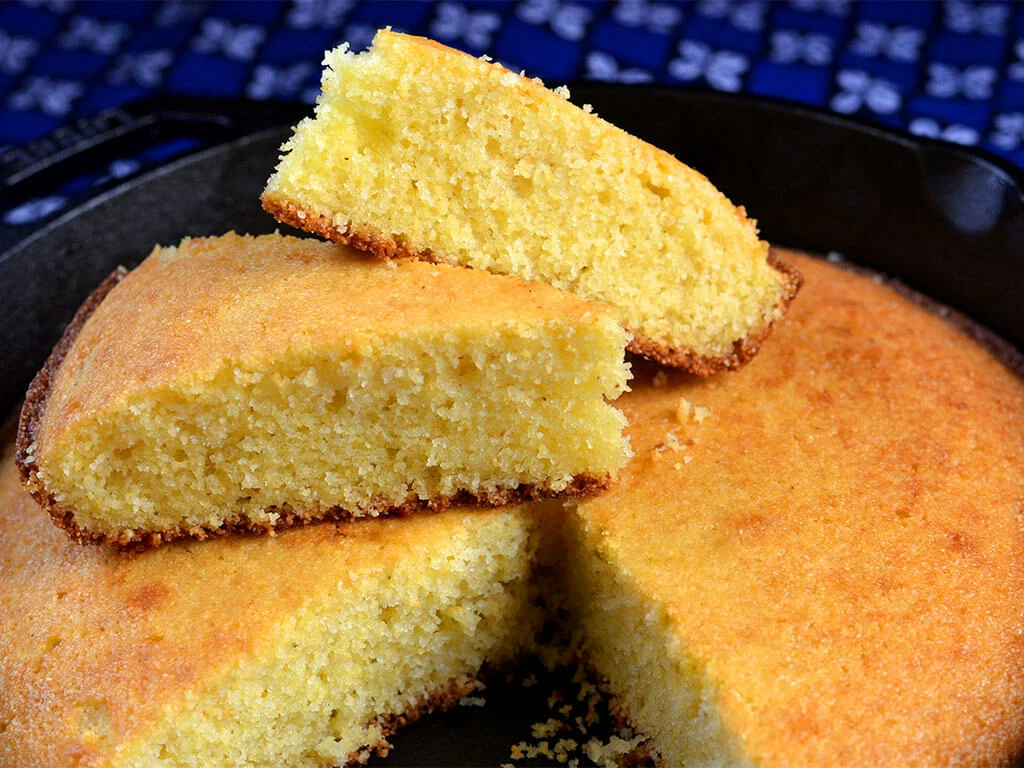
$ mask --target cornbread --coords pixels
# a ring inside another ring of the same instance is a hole
[[[265,530],[307,521],[467,504],[496,505],[522,499],[590,492],[605,485],[628,457],[623,415],[608,403],[626,387],[625,334],[609,308],[558,291],[546,284],[443,265],[373,260],[340,245],[274,235],[252,238],[231,233],[218,238],[186,239],[177,247],[157,248],[134,272],[114,278],[86,304],[29,391],[20,427],[18,460],[30,492],[73,537],[135,547],[226,530]]]
[[[175,543],[128,557],[108,547],[78,547],[46,521],[19,483],[8,443],[0,472],[0,766],[128,768],[195,766],[335,767],[386,750],[389,732],[426,711],[452,704],[476,687],[480,666],[507,662],[531,640],[540,616],[530,600],[536,519],[523,508],[451,509],[432,515],[339,522],[288,530],[274,537],[241,536]]]
[[[1016,766],[1024,747],[1024,384],[970,339],[880,284],[815,260],[787,254],[806,277],[804,292],[761,355],[738,373],[704,380],[644,367],[621,402],[636,455],[613,489],[577,504],[568,521],[564,578],[589,659],[615,692],[624,711],[670,766]]]
[[[448,705],[472,688],[480,664],[498,664],[530,649],[545,611],[555,607],[628,717],[666,766],[1011,766],[1024,754],[1024,384],[971,340],[885,286],[819,261],[787,254],[808,277],[804,296],[779,327],[777,341],[739,372],[703,379],[642,364],[632,391],[621,398],[636,454],[615,486],[592,498],[525,506],[340,522],[285,531],[275,537],[233,537],[177,542],[129,557],[109,548],[77,547],[51,525],[19,483],[8,447],[0,465],[0,766],[333,766],[383,747],[387,731],[428,708]],[[635,739],[614,738],[605,749],[549,722],[534,730],[537,741],[510,745],[511,758],[572,753],[571,739],[601,764],[635,746]]]
[[[380,30],[368,52],[351,54],[344,45],[326,54],[322,88],[314,118],[300,122],[262,196],[263,207],[283,223],[387,257],[402,256],[463,265],[548,282],[564,290],[614,305],[633,336],[629,349],[700,374],[737,366],[752,357],[799,288],[799,275],[760,240],[754,223],[699,174],[666,154],[570,103],[564,90],[550,91],[540,83],[426,39]]]

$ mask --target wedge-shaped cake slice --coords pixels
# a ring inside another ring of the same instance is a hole
[[[565,93],[426,39],[379,31],[370,50],[356,56],[344,46],[329,52],[315,118],[300,122],[262,196],[263,206],[281,222],[388,257],[405,256],[464,265],[550,282],[557,287],[616,306],[632,335],[631,350],[701,374],[736,366],[752,356],[799,288],[799,275],[760,241],[754,223],[699,174],[667,154],[571,104]]]
[[[263,530],[330,517],[375,515],[459,502],[492,505],[528,498],[578,494],[601,488],[628,458],[623,416],[609,403],[626,387],[625,335],[610,309],[540,284],[444,265],[380,262],[336,244],[274,235],[255,238],[230,234],[157,249],[132,273],[112,279],[87,302],[30,389],[22,414],[18,460],[28,487],[56,522],[79,539],[142,547],[179,536],[227,530]]]
[[[45,520],[18,481],[8,442],[0,474],[0,766],[123,768],[257,768],[329,768],[361,761],[371,750],[386,751],[388,733],[424,712],[452,705],[476,688],[481,665],[501,666],[519,653],[538,627],[539,614],[532,602],[532,560],[537,534],[535,517],[524,508],[475,509],[454,508],[432,515],[339,522],[288,530],[275,537],[228,537],[199,542],[178,542],[129,557],[109,548],[76,546]]]
[[[564,571],[589,654],[639,731],[650,737],[667,766],[1019,766],[1024,738],[1024,384],[968,337],[886,288],[825,263],[793,258],[808,281],[773,344],[740,372],[702,381],[645,367],[622,402],[636,454],[613,489],[580,503],[570,521]]]

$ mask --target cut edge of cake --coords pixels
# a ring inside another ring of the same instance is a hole
[[[402,516],[418,513],[435,513],[449,508],[466,506],[492,508],[549,499],[572,499],[597,494],[614,482],[615,472],[591,473],[581,471],[556,487],[540,483],[522,482],[514,486],[485,487],[404,500],[374,502],[356,507],[320,505],[313,508],[285,505],[267,507],[263,510],[272,519],[254,520],[243,515],[230,517],[217,526],[183,524],[158,530],[132,528],[111,532],[81,525],[72,506],[62,503],[40,475],[37,453],[40,431],[59,371],[87,322],[107,297],[132,271],[120,267],[95,289],[78,310],[44,365],[30,384],[21,410],[16,441],[16,461],[23,483],[35,500],[57,526],[78,543],[103,544],[130,551],[140,551],[182,538],[203,539],[212,536],[250,534],[267,534],[292,527],[329,521],[341,521],[363,517]],[[625,462],[630,454],[627,440],[622,436]]]
[[[713,225],[718,232],[721,220],[734,218],[740,223],[736,230],[747,230],[743,236],[745,248],[755,242],[777,283],[771,301],[760,303],[758,319],[744,323],[743,335],[732,336],[730,342],[715,342],[713,354],[690,345],[679,336],[674,339],[662,336],[662,328],[647,330],[639,324],[623,318],[624,325],[633,336],[628,349],[666,366],[677,367],[701,376],[739,368],[755,356],[799,291],[803,281],[798,270],[757,237],[756,222],[748,217],[744,208],[728,201],[706,177],[657,147],[650,145],[583,109],[579,113],[644,147],[643,151],[661,158],[655,165],[669,163],[685,172],[689,183],[711,191],[721,205],[729,207],[715,212],[720,222]],[[323,208],[289,191],[293,181],[284,181],[286,167],[308,184],[315,177],[291,162],[300,135],[321,119],[321,103],[319,99],[315,115],[297,124],[293,137],[282,147],[282,156],[260,197],[263,208],[279,222],[333,241],[347,244],[383,259],[405,258],[481,268],[430,239],[409,238],[405,232],[392,232],[372,219],[348,211]],[[452,56],[453,63],[465,59],[479,65],[480,76],[506,86],[512,78],[523,91],[548,94],[543,97],[572,106],[564,89],[549,91],[540,81],[502,68],[500,74],[491,74],[490,67],[500,67],[487,57],[478,60],[468,54],[446,47],[431,39],[399,34],[387,28],[379,31],[373,47],[380,38],[390,46],[399,43],[410,48],[419,45],[432,56]],[[373,52],[351,53],[345,45],[327,54],[323,85],[344,77],[332,68],[333,62],[362,57]],[[617,306],[616,301],[598,293],[580,290],[559,281],[548,280],[561,289]],[[482,267],[500,274],[518,274],[507,268]],[[656,182],[644,182],[649,189],[658,187]],[[529,280],[539,278],[524,274]],[[348,151],[360,152],[356,146]]]

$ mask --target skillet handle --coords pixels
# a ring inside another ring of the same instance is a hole
[[[80,119],[41,139],[8,149],[0,155],[0,214],[32,198],[53,192],[61,185],[102,168],[114,160],[126,158],[165,142],[183,139],[190,140],[178,148],[178,154],[223,143],[261,129],[281,125],[284,120],[296,120],[309,109],[306,105],[172,95],[165,95],[112,108],[91,117]],[[124,179],[96,173],[99,184],[85,184],[84,196],[89,196]],[[6,227],[23,223],[5,216],[3,222]]]

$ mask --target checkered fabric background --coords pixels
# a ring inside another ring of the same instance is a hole
[[[507,0],[488,2],[374,2],[367,0],[307,0],[126,2],[57,0],[0,0],[0,148],[30,142],[77,118],[161,92],[314,102],[317,94],[323,50],[347,40],[356,51],[366,46],[379,26],[425,35],[475,54],[484,54],[554,85],[581,80],[693,84],[729,92],[746,92],[809,104],[958,143],[984,147],[1024,167],[1024,2],[833,0],[603,0]],[[58,195],[48,206],[35,203],[2,214],[7,225],[49,213],[61,205]],[[141,167],[137,159],[111,165],[106,175],[131,175]]]

